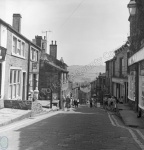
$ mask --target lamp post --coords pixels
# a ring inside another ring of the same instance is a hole
[[[136,0],[131,0],[127,6],[129,10],[130,16],[134,16],[136,14],[137,4],[135,1]]]

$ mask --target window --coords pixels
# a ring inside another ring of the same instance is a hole
[[[124,75],[125,69],[124,62],[124,58],[120,58],[120,75]]]
[[[13,47],[12,54],[16,56],[23,57],[25,57],[25,43],[20,39],[19,39],[15,36],[13,36]]]
[[[34,61],[38,61],[38,51],[33,48],[31,48],[31,60]]]
[[[13,39],[13,53],[15,53],[16,55],[17,51],[17,40],[14,36]]]
[[[9,98],[12,99],[18,98],[20,95],[21,82],[20,78],[21,72],[20,70],[12,69],[10,71],[10,78],[9,93]]]
[[[18,43],[17,52],[20,56],[21,54],[21,42],[22,41],[18,40]]]
[[[24,50],[25,46],[25,45],[22,41],[21,49],[21,53],[24,58],[25,56],[25,52]]]

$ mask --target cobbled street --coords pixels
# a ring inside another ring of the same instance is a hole
[[[80,108],[62,112],[62,111],[56,115],[50,117],[42,120],[36,123],[30,124],[31,125],[24,126],[18,129],[14,129],[1,133],[1,136],[6,136],[8,139],[8,150],[139,150],[140,148],[138,144],[134,140],[129,132],[126,128],[123,128],[112,125],[112,122],[111,122],[107,112],[100,108],[90,108],[87,106],[80,106]]]

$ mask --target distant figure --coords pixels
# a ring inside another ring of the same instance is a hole
[[[79,99],[77,99],[77,108],[79,104]]]
[[[123,96],[121,96],[120,100],[119,98],[119,103],[122,104],[123,104]]]
[[[77,100],[75,98],[74,103],[75,109],[77,106]]]
[[[91,98],[90,101],[90,108],[92,108],[93,104],[92,106],[93,100],[93,98]]]
[[[66,104],[67,112],[69,110],[70,106],[70,100],[69,96],[67,96],[66,100]]]

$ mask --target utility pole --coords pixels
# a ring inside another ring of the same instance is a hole
[[[47,47],[48,43],[47,45],[48,41],[47,36],[48,36],[48,32],[51,33],[49,32],[53,32],[49,30],[50,31],[43,31],[41,32],[46,34],[46,49],[47,51]]]
[[[42,31],[42,33],[46,33],[46,41],[47,39],[47,33],[49,32],[53,32],[49,30],[50,31]]]

